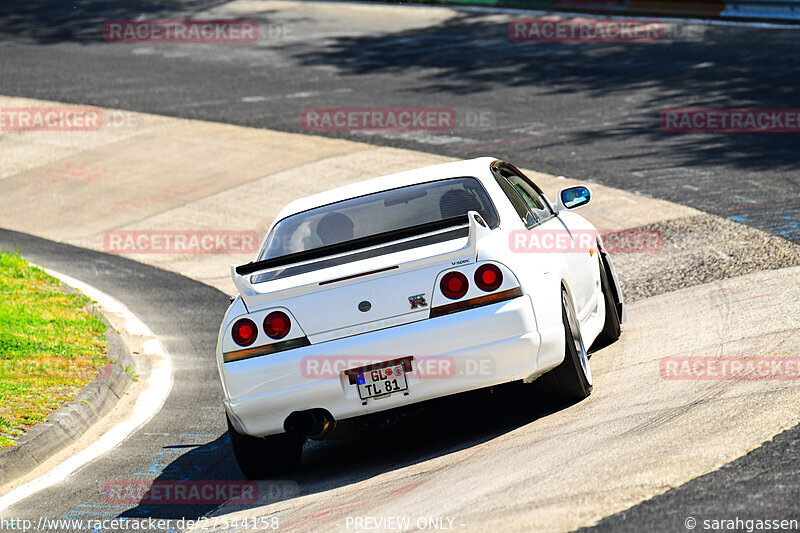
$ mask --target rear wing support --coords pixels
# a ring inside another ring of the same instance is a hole
[[[241,266],[231,265],[231,278],[240,295],[247,301],[249,297],[254,297],[262,294],[254,288],[249,279],[252,274],[280,266],[284,268],[293,264],[301,263],[312,259],[312,257],[307,257],[305,252],[296,253],[296,261],[285,261],[281,258],[253,263]],[[433,230],[438,230],[460,226],[466,222],[468,227],[468,238],[466,246],[454,253],[462,255],[466,252],[472,257],[477,258],[478,248],[478,242],[491,231],[481,215],[475,211],[469,211],[464,221],[463,215],[457,219],[449,220],[449,225],[438,223]],[[332,254],[336,252],[340,253],[344,250],[331,250]]]

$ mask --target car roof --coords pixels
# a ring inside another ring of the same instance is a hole
[[[319,193],[293,201],[281,210],[275,220],[280,220],[290,215],[325,205],[352,198],[386,190],[432,181],[450,178],[470,176],[480,179],[488,177],[489,165],[498,159],[491,157],[481,157],[473,159],[444,163],[370,179],[354,183]]]

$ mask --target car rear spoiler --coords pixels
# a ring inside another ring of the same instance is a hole
[[[239,266],[231,265],[231,277],[237,289],[242,296],[255,296],[261,293],[254,289],[248,278],[252,274],[277,267],[283,267],[325,257],[354,251],[441,230],[462,226],[468,226],[468,241],[464,248],[457,251],[458,255],[464,255],[477,256],[477,243],[480,239],[491,231],[481,215],[475,211],[469,211],[467,215],[460,216],[383,233],[340,243],[260,261],[252,262]]]

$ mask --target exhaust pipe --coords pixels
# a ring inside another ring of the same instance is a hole
[[[284,428],[286,432],[310,438],[316,440],[323,440],[332,432],[336,425],[334,418],[325,409],[310,409],[312,410],[296,411],[290,414],[286,419],[284,423]]]

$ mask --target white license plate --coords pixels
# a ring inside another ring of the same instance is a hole
[[[385,368],[380,368],[358,373],[356,376],[359,396],[362,400],[374,398],[384,397],[396,392],[406,391],[408,388],[406,377],[402,362]]]

